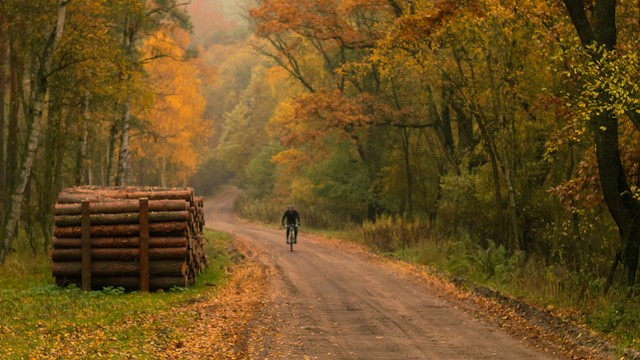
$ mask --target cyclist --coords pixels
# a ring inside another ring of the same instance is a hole
[[[298,213],[292,205],[288,205],[287,208],[282,217],[281,224],[283,226],[285,226],[285,220],[287,225],[293,225],[295,226],[286,226],[286,239],[288,239],[289,234],[291,227],[293,227],[294,231],[294,237],[297,242],[297,234],[298,232],[297,225],[300,225],[300,218]]]

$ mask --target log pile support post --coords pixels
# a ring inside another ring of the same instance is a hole
[[[91,239],[90,218],[89,201],[82,201],[81,208],[81,229],[82,237],[81,244],[82,250],[81,269],[81,284],[82,290],[90,291],[92,287],[91,282]]]
[[[149,202],[148,198],[140,198],[139,203],[140,203],[139,218],[139,255],[140,277],[140,291],[149,292],[150,288],[149,254]]]

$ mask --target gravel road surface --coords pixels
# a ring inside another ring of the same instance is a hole
[[[559,358],[511,336],[495,325],[482,322],[459,308],[436,290],[400,276],[383,264],[329,240],[305,234],[304,227],[300,228],[299,240],[292,253],[286,245],[284,231],[239,220],[232,215],[233,202],[237,196],[236,190],[219,195],[215,200],[205,202],[206,226],[230,233],[242,243],[248,256],[267,267],[269,274],[269,297],[250,330],[250,347],[254,359],[524,359],[550,359]],[[301,215],[304,225],[304,212],[301,208]]]

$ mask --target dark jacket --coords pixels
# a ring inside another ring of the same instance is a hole
[[[286,220],[286,224],[296,224],[300,223],[300,218],[298,212],[295,210],[287,210],[283,215],[281,223],[285,224],[285,218]]]

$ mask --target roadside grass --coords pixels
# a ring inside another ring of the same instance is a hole
[[[0,269],[0,359],[79,358],[156,358],[168,344],[183,341],[188,338],[192,320],[185,312],[171,311],[214,291],[227,279],[225,269],[232,262],[233,252],[230,237],[222,233],[206,230],[204,235],[208,240],[205,247],[209,261],[207,270],[198,276],[196,284],[188,288],[177,288],[164,292],[147,293],[133,292],[126,293],[119,288],[106,288],[101,291],[84,292],[75,287],[63,288],[56,286],[52,276],[49,257],[43,255],[34,256],[26,249],[19,249],[11,255]]]
[[[301,232],[307,232],[319,235],[325,238],[332,239],[348,240],[354,242],[363,244],[362,229],[354,225],[341,230],[330,229],[332,230],[305,226],[303,225],[300,229]]]

